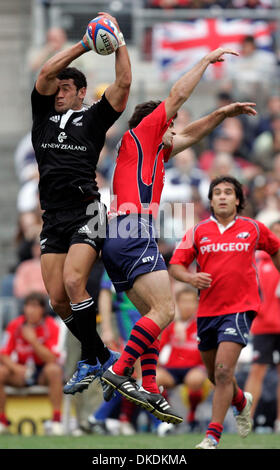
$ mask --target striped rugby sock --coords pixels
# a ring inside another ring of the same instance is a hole
[[[142,387],[146,390],[152,393],[159,393],[159,391],[156,380],[156,369],[158,361],[159,352],[160,346],[160,342],[157,338],[152,345],[141,355],[142,382]]]
[[[234,396],[231,404],[236,407],[236,408],[239,413],[243,410],[246,405],[246,398],[243,391],[239,388],[238,388],[237,392]]]
[[[208,427],[208,428],[206,432],[206,436],[214,438],[217,443],[219,443],[223,429],[223,425],[222,425],[219,423],[217,423],[211,422]]]
[[[134,326],[132,330],[128,341],[121,356],[118,360],[113,366],[113,371],[118,375],[123,375],[126,367],[132,367],[138,358],[152,345],[159,335],[161,331],[160,327],[152,320],[148,317],[144,316],[137,321]]]
[[[82,353],[82,360],[86,360],[87,363],[91,365],[97,365],[96,354],[96,343],[95,339],[96,331],[96,314],[95,305],[93,300],[91,297],[79,303],[70,303],[71,308],[73,313],[74,321],[77,328],[81,343]]]

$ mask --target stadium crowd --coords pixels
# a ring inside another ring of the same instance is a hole
[[[193,203],[194,224],[210,215],[208,196],[209,184],[212,178],[222,175],[235,176],[243,184],[247,201],[243,214],[261,221],[269,227],[280,221],[280,88],[271,89],[268,95],[262,76],[258,75],[260,90],[264,87],[265,105],[259,110],[256,119],[244,115],[225,119],[211,134],[198,144],[178,154],[166,165],[165,182],[161,203],[159,234],[160,249],[167,264],[182,233],[169,230],[166,237],[166,227],[181,226],[189,216],[185,203]],[[36,292],[47,297],[41,274],[39,258],[40,254],[39,237],[42,225],[38,191],[38,171],[29,133],[18,144],[15,155],[15,167],[20,187],[17,200],[18,227],[15,236],[16,263],[1,281],[0,302],[12,297],[17,299],[16,321],[23,314],[27,299]],[[182,383],[181,398],[189,410],[184,424],[189,431],[197,426],[196,408],[211,392],[211,387],[205,383],[205,373],[198,357],[191,365],[184,360],[181,365],[169,363],[174,345],[182,342],[182,349],[189,351],[194,331],[184,334],[189,328],[188,309],[192,310],[191,319],[195,318],[196,305],[191,291],[182,294],[184,286],[173,280],[173,287],[177,310],[177,324],[165,334],[160,362],[160,374],[168,393],[172,393],[175,386]],[[94,268],[89,281],[89,290],[99,301],[99,313],[100,331],[107,345],[121,350],[127,337],[122,328],[122,315],[138,315],[126,297],[115,295],[101,261]],[[104,434],[119,432],[129,434],[143,429],[143,415],[126,401],[117,396],[109,404],[100,403],[91,412],[87,423],[79,423],[86,432],[96,432]],[[114,170],[115,147],[124,131],[118,120],[107,134],[107,139],[99,160],[97,178],[102,200],[108,205],[110,190],[110,181]],[[146,6],[154,8],[209,8],[214,5],[224,8],[273,8],[273,1],[251,0],[146,0]],[[244,99],[244,89],[241,85],[242,73],[234,77],[234,86],[240,80],[240,87],[231,86],[221,87],[216,96],[216,107]],[[174,425],[162,425],[155,419],[145,417],[146,430],[157,430],[159,435],[174,431]],[[176,132],[192,120],[192,111],[187,104],[179,111],[175,123]],[[36,61],[32,56],[32,74],[36,72],[47,56],[64,45],[65,37],[61,36],[61,43],[51,49],[46,44],[43,55]],[[68,337],[64,347],[64,382],[68,379],[67,356],[79,347]],[[171,372],[172,366],[186,371],[195,367],[193,378],[189,372],[175,379]],[[276,395],[273,420],[277,422],[274,430],[280,433],[280,404],[276,416]],[[106,84],[96,85],[92,101],[99,99]],[[3,329],[10,328],[11,317],[2,308],[3,320]],[[0,431],[9,424],[3,408],[0,412]],[[116,417],[121,425],[117,430],[109,427],[107,418]],[[54,423],[61,419],[57,404],[61,405],[61,396],[54,404]],[[7,373],[1,368],[0,385],[6,384]],[[274,364],[268,361],[272,368],[279,368],[280,356],[274,356]],[[278,321],[280,325],[279,287],[276,299]],[[269,333],[280,335],[280,327],[275,323]],[[59,321],[51,308],[46,304],[47,314]],[[185,212],[176,213],[176,203],[182,203]],[[1,355],[12,351],[12,346],[9,342],[9,350],[1,348]],[[37,362],[42,368],[42,361],[50,362],[43,356]],[[172,210],[166,216],[165,207],[167,203]],[[17,385],[28,385],[23,377]],[[275,56],[274,70],[278,75]],[[248,37],[248,42],[255,48],[252,40]],[[52,33],[47,40],[54,41]],[[26,336],[25,341],[32,343],[31,339]],[[54,370],[55,379],[60,372]],[[263,381],[264,372],[259,381]]]

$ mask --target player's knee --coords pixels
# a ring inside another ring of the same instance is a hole
[[[54,380],[62,380],[62,370],[60,366],[57,363],[53,362],[49,362],[51,363],[47,363],[44,368],[44,372],[46,376],[49,381]]]
[[[205,374],[198,368],[192,368],[194,369],[190,370],[185,379],[185,382],[188,387],[193,390],[199,390],[202,386],[205,380]]]
[[[216,385],[220,384],[221,385],[225,385],[232,382],[233,378],[233,372],[231,368],[230,368],[226,365],[222,363],[218,363],[216,366],[215,371],[215,381]]]
[[[84,278],[80,273],[72,272],[64,275],[64,285],[70,299],[72,299],[78,296],[82,292],[83,294],[85,287],[84,282]]]
[[[0,365],[0,383],[1,385],[5,384],[8,377],[9,372],[7,367],[4,365]]]

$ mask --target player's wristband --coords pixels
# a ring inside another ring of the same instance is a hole
[[[119,31],[118,36],[119,47],[126,45],[124,38],[124,37],[121,31]]]
[[[85,44],[83,40],[81,40],[81,43],[83,47],[86,51],[90,51],[90,48]]]

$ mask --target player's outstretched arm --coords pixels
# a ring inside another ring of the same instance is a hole
[[[45,63],[40,72],[35,85],[38,92],[43,95],[51,95],[55,93],[57,89],[58,83],[57,77],[58,73],[70,64],[74,60],[79,57],[86,52],[90,50],[88,46],[86,41],[86,37],[84,35],[83,40],[83,45],[81,41],[65,50],[60,52],[56,54]]]
[[[213,131],[224,119],[242,114],[246,114],[254,117],[258,112],[253,107],[257,104],[250,102],[236,102],[222,107],[218,109],[206,116],[188,125],[179,133],[173,137],[173,148],[171,156],[173,156],[196,143]]]
[[[239,55],[238,53],[230,49],[218,48],[208,54],[204,57],[188,72],[184,75],[175,83],[171,89],[169,96],[166,98],[165,103],[167,118],[168,119],[172,118],[185,101],[189,98],[194,89],[199,82],[208,66],[212,63],[225,61],[223,55],[228,54]]]
[[[116,111],[121,112],[125,109],[127,102],[129,94],[132,79],[131,66],[130,60],[127,48],[122,34],[116,19],[110,15],[101,11],[98,15],[103,15],[115,24],[119,32],[119,46],[115,53],[115,79],[114,83],[107,88],[105,92],[105,96],[111,105]]]

